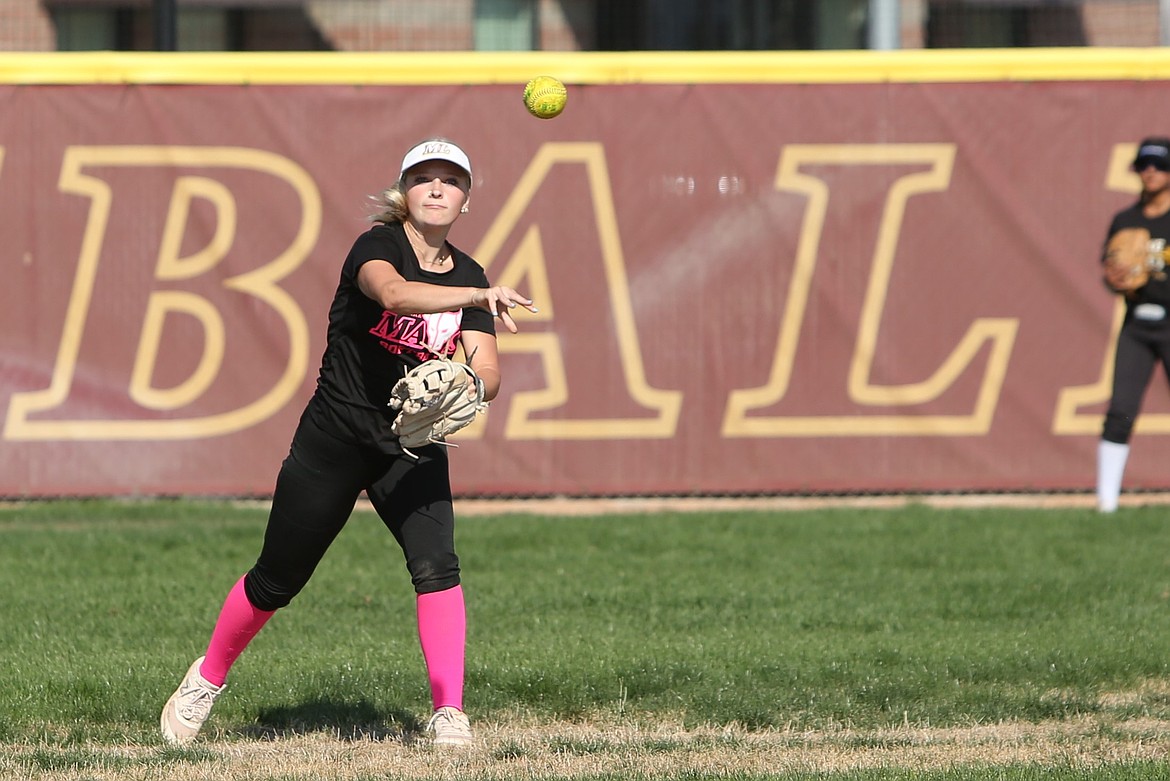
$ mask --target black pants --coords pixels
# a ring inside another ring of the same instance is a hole
[[[1102,437],[1106,441],[1122,444],[1128,443],[1156,363],[1161,363],[1170,378],[1170,321],[1147,322],[1130,317],[1124,324],[1119,334],[1115,361],[1112,396],[1105,418]]]
[[[403,453],[390,454],[344,441],[319,427],[308,414],[303,416],[279,473],[261,554],[245,580],[245,591],[252,604],[263,611],[284,607],[304,588],[319,562],[350,516],[361,491],[365,490],[374,508],[401,547],[417,594],[447,590],[459,584],[459,562],[454,549],[454,518],[446,452],[438,445],[416,449],[417,459]]]

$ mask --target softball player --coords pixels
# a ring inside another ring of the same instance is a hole
[[[514,333],[517,329],[509,311],[517,306],[534,310],[532,302],[509,287],[491,286],[480,264],[447,242],[448,231],[468,206],[473,173],[468,156],[454,143],[437,137],[412,147],[403,158],[397,183],[382,193],[374,226],[357,238],[345,260],[329,314],[327,341],[315,392],[304,411],[278,475],[263,544],[256,563],[228,593],[204,655],[195,660],[162,711],[160,728],[166,741],[180,745],[196,738],[239,655],[278,609],[287,605],[304,587],[332,541],[346,523],[362,490],[402,549],[416,594],[418,631],[435,709],[427,725],[437,745],[462,745],[473,739],[463,707],[465,609],[454,539],[454,520],[447,454],[439,444],[403,451],[391,430],[394,414],[387,404],[393,386],[407,371],[436,354],[451,356],[460,344],[485,387],[485,399],[496,397],[501,379],[493,317]]]
[[[1170,280],[1163,275],[1152,274],[1144,286],[1125,294],[1126,312],[1118,338],[1111,400],[1105,417],[1102,436],[1098,445],[1097,492],[1098,510],[1111,513],[1117,509],[1134,424],[1156,363],[1160,362],[1170,377]],[[1146,228],[1153,239],[1170,239],[1170,138],[1152,137],[1141,141],[1132,166],[1141,179],[1142,189],[1138,201],[1112,218],[1106,241],[1124,228]],[[1111,278],[1106,265],[1106,284],[1112,288],[1119,286],[1122,280]]]

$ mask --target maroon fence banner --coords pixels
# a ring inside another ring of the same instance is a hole
[[[468,149],[477,175],[469,211],[450,238],[482,263],[493,280],[531,293],[541,313],[518,315],[521,333],[500,335],[505,387],[484,421],[458,435],[452,456],[454,484],[460,495],[607,495],[1088,489],[1108,386],[1119,303],[1101,284],[1097,259],[1111,214],[1133,200],[1138,182],[1127,166],[1140,137],[1170,131],[1160,107],[1170,94],[1169,82],[573,85],[568,110],[546,122],[524,113],[514,84],[458,86],[0,86],[0,264],[0,494],[7,496],[180,494],[267,495],[315,379],[330,301],[350,242],[368,225],[369,196],[393,182],[405,147],[438,133]],[[1170,488],[1170,400],[1159,377],[1133,441],[1127,487]]]

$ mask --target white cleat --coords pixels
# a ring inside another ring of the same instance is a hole
[[[437,709],[427,724],[427,730],[433,732],[433,743],[437,746],[466,746],[472,743],[473,736],[467,716],[460,710],[454,707],[448,706]]]
[[[216,686],[205,679],[200,673],[200,667],[205,657],[200,657],[193,662],[179,687],[167,702],[162,712],[160,721],[162,736],[170,745],[183,745],[191,742],[196,738],[209,715],[216,698],[225,690],[225,686]]]

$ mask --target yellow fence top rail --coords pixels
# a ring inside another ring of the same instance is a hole
[[[445,52],[442,57],[429,57],[426,52],[248,52],[244,53],[64,52],[0,52],[0,84],[243,84],[460,85],[525,82],[534,75],[548,73],[570,84],[683,84],[758,83],[795,84],[833,83],[1150,80],[1170,79],[1170,48],[1063,48],[800,52]]]

